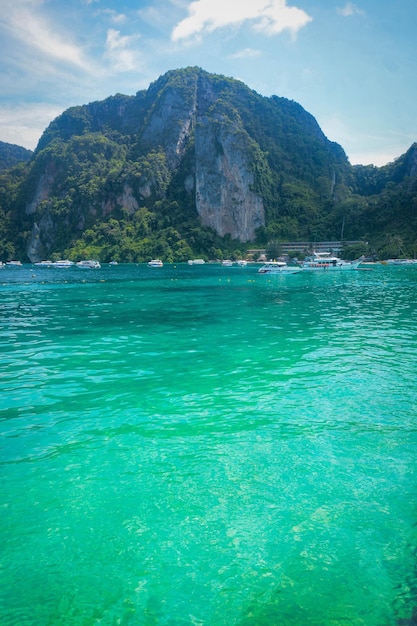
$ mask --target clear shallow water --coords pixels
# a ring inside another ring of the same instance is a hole
[[[374,626],[414,624],[417,609],[416,508],[417,408],[417,268],[382,268],[345,274],[257,276],[257,267],[167,266],[161,269],[124,265],[99,270],[11,268],[0,271],[0,444],[1,499],[0,620],[2,626],[16,625],[323,626],[344,624]]]

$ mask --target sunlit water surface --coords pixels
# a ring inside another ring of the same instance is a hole
[[[170,265],[158,270],[130,264],[98,270],[9,268],[0,272],[1,595],[0,622],[3,626],[156,625],[179,626],[319,626],[336,625],[393,626],[417,623],[416,501],[417,419],[417,269],[376,266],[369,271],[278,277],[257,275],[257,266],[238,267]]]

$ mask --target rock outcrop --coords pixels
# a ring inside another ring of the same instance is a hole
[[[201,118],[198,122],[195,135],[196,165],[196,208],[203,224],[212,228],[222,236],[229,234],[234,238],[244,241],[248,241],[254,238],[256,229],[264,224],[264,210],[262,198],[252,190],[255,175],[251,169],[249,144],[249,139],[244,131],[238,132],[236,128],[231,128],[225,121],[216,125],[210,124],[208,118]]]

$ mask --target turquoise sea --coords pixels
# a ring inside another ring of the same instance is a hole
[[[101,270],[9,268],[0,271],[0,441],[1,483],[0,626],[412,626],[417,618],[417,267],[374,267],[353,272],[275,276],[258,275],[256,264],[245,268],[178,264],[152,270],[144,265],[103,266]]]

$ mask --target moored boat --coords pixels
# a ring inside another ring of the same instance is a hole
[[[157,259],[153,259],[148,262],[148,267],[155,267],[153,268],[159,267],[163,267],[163,263],[161,260]]]
[[[99,269],[101,268],[101,264],[96,260],[83,260],[76,263],[76,266],[81,269]]]
[[[380,262],[384,265],[392,265],[411,266],[417,264],[417,260],[415,259],[388,259]]]
[[[11,261],[7,261],[6,264],[7,267],[21,267],[22,265],[22,263],[18,260],[9,260]]]
[[[346,261],[339,258],[328,252],[318,252],[306,258],[304,262],[302,262],[301,267],[303,271],[348,271],[357,269],[361,262],[361,258],[354,261]]]
[[[233,262],[232,261],[227,259],[228,260],[223,260],[222,262],[222,266],[226,267],[230,267],[233,266]]]
[[[269,261],[264,264],[258,271],[258,273],[263,274],[293,274],[301,272],[301,268],[296,266],[288,266],[286,262],[282,261]]]
[[[75,263],[71,261],[66,259],[67,260],[60,260],[56,261],[51,264],[51,267],[58,268],[68,268],[73,266],[74,264]]]

